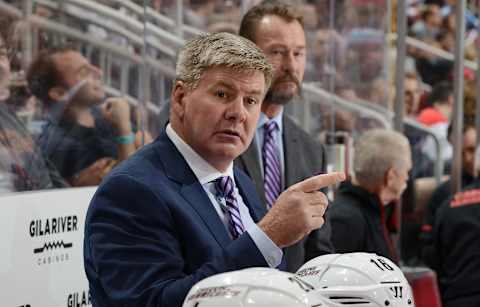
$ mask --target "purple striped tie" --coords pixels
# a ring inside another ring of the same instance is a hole
[[[275,133],[278,128],[278,124],[274,121],[270,121],[265,124],[264,129],[264,141],[262,150],[264,170],[264,187],[267,205],[269,210],[275,202],[279,195],[281,191],[281,182],[280,163],[279,156],[277,148],[277,144],[275,142]]]
[[[244,226],[242,222],[238,205],[236,199],[234,195],[234,186],[232,178],[228,176],[224,176],[219,178],[215,181],[216,188],[219,194],[225,198],[225,201],[229,218],[229,230],[231,234],[233,239],[238,238],[245,230]]]

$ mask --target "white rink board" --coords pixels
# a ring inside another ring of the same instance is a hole
[[[85,216],[90,201],[97,187],[87,188],[67,189],[11,194],[0,197],[0,243],[2,247],[0,255],[0,301],[2,307],[18,307],[22,306],[37,307],[50,307],[61,306],[74,307],[89,306],[88,285],[83,266],[83,240]]]

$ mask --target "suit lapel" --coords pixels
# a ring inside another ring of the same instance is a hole
[[[209,198],[206,194],[201,184],[197,180],[195,183],[188,185],[183,185],[180,192],[181,194],[198,214],[206,225],[219,244],[220,246],[224,247],[229,244],[231,240],[224,225]]]
[[[248,208],[251,216],[256,224],[267,212],[265,206],[260,202],[256,196],[258,195],[257,191],[248,187],[252,185],[247,183],[248,179],[241,174],[235,169],[235,178],[237,187],[239,191],[245,204]]]
[[[262,203],[266,203],[263,178],[261,169],[260,168],[260,158],[258,155],[257,145],[255,139],[253,139],[249,147],[238,159],[242,165],[241,168],[247,173],[254,183],[257,191],[261,199]]]
[[[180,194],[195,211],[198,214],[220,246],[224,247],[229,244],[231,240],[224,225],[205,191],[183,157],[168,137],[164,130],[157,140],[158,145],[157,150],[158,156],[164,168],[166,176],[180,184]]]

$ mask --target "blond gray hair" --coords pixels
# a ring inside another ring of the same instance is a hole
[[[411,157],[410,146],[407,138],[402,134],[392,130],[382,129],[373,129],[362,134],[357,141],[355,145],[355,150],[353,166],[355,177],[359,183],[363,183],[373,186],[377,186],[381,184],[387,171],[393,167],[406,167],[407,159]]]
[[[254,43],[249,40],[233,34],[223,32],[219,33],[209,34],[199,36],[187,42],[180,52],[178,58],[176,68],[176,79],[184,82],[191,89],[195,89],[199,82],[202,75],[207,69],[212,67],[223,66],[235,69],[241,71],[259,71],[263,73],[265,78],[266,88],[269,89],[273,74],[273,68],[268,62],[264,54]]]

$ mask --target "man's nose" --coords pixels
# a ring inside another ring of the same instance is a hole
[[[293,52],[291,51],[287,52],[286,52],[283,59],[282,68],[285,72],[295,73],[297,71],[298,63],[298,62]]]
[[[242,122],[245,121],[246,117],[246,113],[245,104],[244,102],[245,98],[241,96],[237,96],[235,99],[230,102],[226,110],[226,118],[229,120]]]

